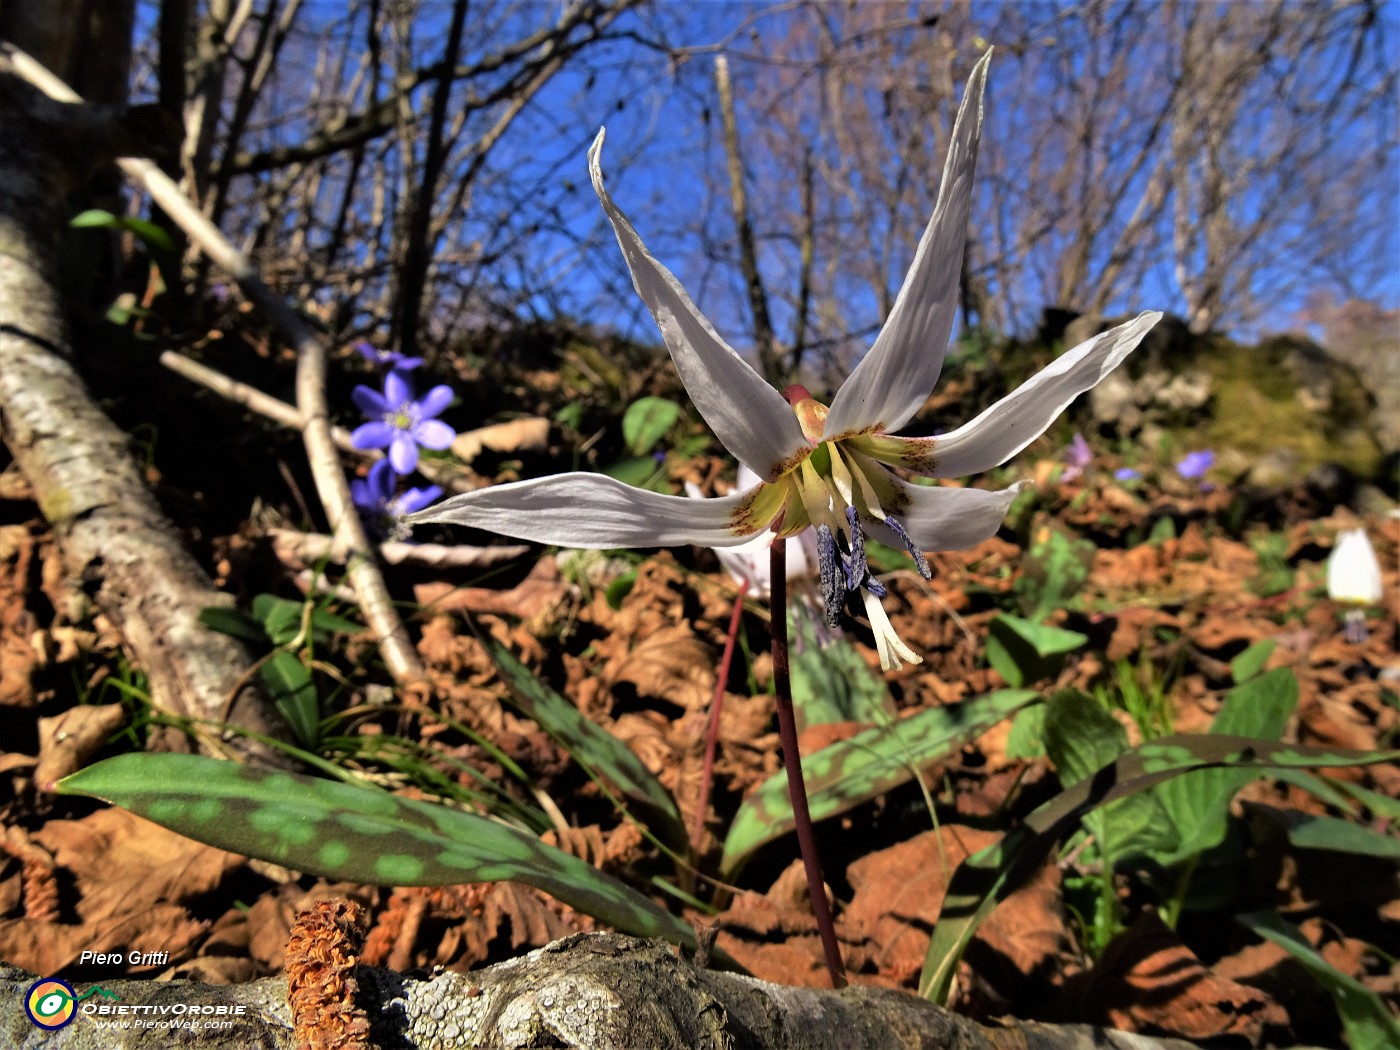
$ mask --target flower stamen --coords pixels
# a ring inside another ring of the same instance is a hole
[[[914,561],[918,571],[925,580],[932,580],[932,574],[924,554],[912,540],[901,524],[893,516],[886,516],[883,523],[893,531],[902,542]]]

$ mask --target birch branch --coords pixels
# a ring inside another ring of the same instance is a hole
[[[351,503],[349,488],[336,453],[324,397],[325,345],[294,309],[262,282],[249,258],[235,248],[168,176],[149,160],[127,157],[116,163],[218,266],[231,276],[296,350],[298,361],[296,387],[302,434],[318,494],[334,532],[353,554],[346,569],[368,624],[377,641],[391,674],[401,685],[423,678],[423,668],[395,609],[360,520]],[[83,100],[64,83],[20,49],[2,43],[0,53],[17,74],[57,101],[76,104]]]

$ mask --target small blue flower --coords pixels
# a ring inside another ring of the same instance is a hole
[[[405,357],[401,352],[384,350],[375,347],[367,341],[362,340],[354,343],[354,349],[374,366],[387,368],[392,371],[407,372],[419,367],[425,362],[422,357]]]
[[[365,479],[350,482],[352,501],[359,511],[367,529],[378,538],[400,540],[406,538],[412,530],[403,521],[404,516],[421,510],[441,497],[443,489],[435,485],[424,488],[410,488],[400,495],[394,494],[398,478],[387,458],[374,463]]]
[[[453,390],[445,385],[436,386],[420,400],[414,400],[412,388],[406,377],[393,370],[385,376],[383,393],[362,385],[354,388],[351,395],[357,405],[371,421],[358,427],[351,436],[351,444],[358,449],[388,448],[388,462],[399,475],[406,475],[416,468],[420,447],[433,450],[447,449],[457,435],[449,425],[434,418],[453,401]]]
[[[1201,477],[1211,468],[1214,462],[1214,453],[1209,450],[1201,450],[1190,453],[1177,463],[1176,468],[1181,477],[1187,479],[1193,479]]]
[[[1127,467],[1122,467],[1115,471],[1114,476],[1117,481],[1124,482],[1141,479],[1141,472],[1133,468]]]
[[[1093,460],[1093,453],[1082,433],[1076,432],[1070,445],[1067,449],[1064,456],[1066,466],[1061,475],[1061,481],[1073,481],[1080,477]]]

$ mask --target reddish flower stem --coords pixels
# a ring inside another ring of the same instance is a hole
[[[745,597],[749,586],[749,580],[745,579],[740,582],[729,624],[725,644],[717,671],[717,680],[707,729],[706,746],[699,797],[693,820],[692,833],[692,847],[697,857],[701,853],[704,824],[712,788],[713,768],[725,688],[733,655]]]
[[[774,673],[777,717],[790,798],[795,820],[795,829],[803,862],[813,910],[833,988],[840,989],[847,986],[844,964],[840,955],[816,847],[801,764],[791,689],[786,601],[786,539],[776,538],[770,548],[772,658]]]

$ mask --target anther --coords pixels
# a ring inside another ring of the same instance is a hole
[[[843,581],[839,577],[840,559],[835,538],[829,525],[820,524],[816,527],[820,584],[824,602],[824,622],[830,629],[839,626],[844,599]]]
[[[865,550],[863,533],[856,508],[847,505],[846,515],[850,528],[849,546],[851,554],[848,581],[848,589],[854,593],[870,576]]]
[[[932,574],[923,553],[913,542],[905,530],[891,515],[884,519],[885,524],[899,537],[915,562],[917,570],[924,579],[931,580]]]

